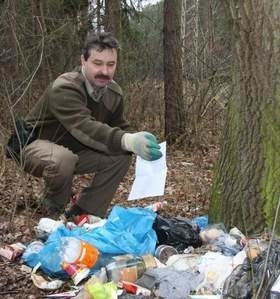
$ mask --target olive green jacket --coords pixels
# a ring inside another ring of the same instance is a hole
[[[89,95],[86,86],[86,80],[81,71],[77,71],[61,74],[46,90],[38,102],[25,119],[28,125],[37,126],[40,139],[46,139],[69,148],[74,152],[78,152],[86,147],[109,154],[117,154],[123,152],[121,145],[121,139],[123,135],[129,127],[123,116],[123,96],[122,91],[118,84],[113,81],[110,82],[104,90],[98,103]]]

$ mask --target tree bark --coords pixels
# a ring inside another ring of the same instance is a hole
[[[112,32],[117,39],[120,40],[121,38],[121,5],[120,0],[106,0],[106,4],[105,8],[106,12],[106,22],[105,27],[106,31]]]
[[[246,233],[259,232],[266,227],[272,227],[275,219],[276,231],[280,233],[280,217],[276,213],[280,195],[280,107],[279,61],[279,3],[275,0],[228,0],[228,5],[233,21],[233,74],[232,78],[233,86],[233,98],[229,104],[222,142],[219,160],[217,166],[210,206],[210,219],[214,222],[224,222],[227,227],[237,226]]]
[[[96,17],[97,23],[96,28],[97,26],[97,32],[101,32],[101,7],[102,9],[101,1],[99,0],[97,0],[96,5]]]
[[[19,70],[18,66],[19,64],[18,45],[18,41],[16,29],[17,28],[16,21],[16,13],[17,15],[16,6],[16,1],[14,0],[9,0],[10,15],[9,22],[10,27],[11,31],[11,40],[10,38],[12,52],[15,59],[14,60],[15,62],[14,67],[14,71],[17,73]]]
[[[185,131],[185,111],[183,103],[183,86],[182,82],[183,78],[182,67],[182,49],[181,26],[181,22],[182,0],[165,0],[164,3],[164,80],[165,114],[165,135],[168,143],[174,143],[179,136]]]
[[[121,24],[121,4],[120,0],[106,0],[105,3],[105,30],[109,32],[112,32],[119,42],[121,42],[121,29],[122,31]],[[123,79],[122,64],[121,53],[119,53],[118,58],[118,64],[117,71],[115,75],[115,79],[121,84]]]

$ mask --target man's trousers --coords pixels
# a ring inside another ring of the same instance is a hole
[[[45,198],[50,206],[61,210],[64,209],[71,196],[72,190],[72,182],[74,174],[80,174],[95,173],[91,184],[81,192],[77,205],[89,213],[97,216],[104,217],[109,206],[120,183],[127,172],[131,161],[131,154],[109,155],[92,150],[86,147],[81,151],[74,153],[67,148],[45,140],[38,139],[26,146],[23,152],[24,170],[33,175],[39,177],[43,177],[45,184]]]

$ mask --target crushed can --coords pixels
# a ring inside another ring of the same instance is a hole
[[[16,243],[12,244],[3,246],[5,247],[0,248],[0,255],[6,258],[11,261],[13,261],[17,259],[23,252],[26,248],[26,247],[24,244],[20,243]]]
[[[178,254],[178,251],[174,247],[167,245],[161,245],[157,247],[154,255],[161,263],[166,264],[170,256]]]

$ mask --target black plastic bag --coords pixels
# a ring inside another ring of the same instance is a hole
[[[153,225],[153,228],[156,232],[158,240],[158,245],[164,244],[166,245],[170,245],[176,248],[179,252],[182,251],[189,246],[196,247],[202,246],[201,240],[199,236],[199,231],[200,231],[198,226],[192,224],[188,219],[180,218],[166,218],[158,214]]]
[[[237,266],[231,274],[226,280],[223,287],[222,299],[226,299],[249,299],[254,297],[260,288],[257,298],[262,299],[270,298],[270,290],[273,284],[276,280],[280,273],[280,240],[272,240],[271,246],[269,250],[267,249],[261,253],[261,255],[257,257],[252,261],[247,258],[242,265]]]
[[[6,148],[6,155],[9,159],[10,158],[18,157],[21,151],[24,147],[32,142],[37,139],[37,129],[32,127],[28,127],[24,120],[20,119],[19,119],[17,120],[16,121],[16,128],[12,133],[8,141]]]

